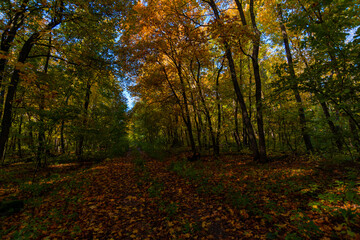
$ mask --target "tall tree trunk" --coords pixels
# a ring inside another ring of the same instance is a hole
[[[265,136],[264,132],[263,113],[262,89],[262,85],[261,81],[259,61],[258,59],[260,47],[260,39],[261,33],[258,29],[256,23],[254,9],[254,0],[250,0],[250,13],[253,30],[255,37],[253,41],[252,62],[254,74],[256,88],[256,92],[255,96],[256,96],[257,121],[259,140],[259,144],[260,162],[267,162],[266,147]]]
[[[88,112],[89,105],[90,101],[91,89],[91,85],[90,80],[87,81],[85,97],[84,102],[84,112],[83,127],[85,128],[87,124]],[[80,133],[80,134],[76,147],[76,155],[79,161],[82,161],[83,159],[83,149],[84,141],[85,137],[83,133]]]
[[[42,158],[45,157],[45,134],[44,119],[43,114],[45,106],[44,95],[43,93],[40,93],[39,113],[39,126],[38,141],[37,158],[38,166],[41,166],[42,164]],[[44,159],[44,164],[46,164],[46,162]]]
[[[196,83],[197,87],[201,102],[203,106],[205,114],[206,119],[208,123],[210,136],[211,138],[214,151],[214,155],[216,155],[216,157],[219,153],[218,149],[216,149],[216,141],[215,134],[212,123],[211,118],[211,116],[204,97],[201,86],[200,81],[200,76],[201,66],[199,60],[198,63],[198,67],[197,74],[196,78],[195,75],[192,70],[192,66],[191,69],[191,71],[194,79]]]
[[[214,149],[215,154],[218,155],[219,155],[220,151],[220,140],[221,122],[221,106],[220,102],[219,85],[219,80],[221,72],[223,68],[223,61],[220,68],[219,67],[218,73],[216,79],[216,97],[218,121],[216,137],[216,145]]]
[[[178,132],[178,115],[175,115],[175,126],[177,127],[173,128],[173,133],[172,146],[177,146],[181,143],[180,138]]]
[[[64,130],[65,122],[63,119],[61,123],[60,136],[61,152],[63,154],[65,154],[65,145],[64,134]]]
[[[255,81],[256,89],[255,93],[256,103],[256,114],[258,131],[259,139],[259,159],[262,163],[267,161],[266,146],[264,130],[263,115],[262,89],[262,87],[260,72],[259,62],[258,58],[260,46],[260,39],[261,33],[257,28],[254,10],[254,1],[250,0],[250,17],[252,25],[254,35],[254,39],[252,42],[252,55],[250,56],[252,63]],[[247,26],[247,22],[245,16],[242,6],[242,2],[235,0],[243,26]]]
[[[0,50],[1,54],[8,55],[9,51],[18,31],[18,30],[24,23],[25,16],[27,11],[28,11],[27,5],[29,1],[30,0],[24,0],[14,16],[7,25],[9,27],[4,29],[1,35]],[[4,103],[5,88],[3,87],[3,83],[5,71],[5,68],[7,64],[8,60],[7,58],[0,58],[0,104]]]
[[[18,84],[20,79],[21,71],[19,68],[15,68],[12,75],[5,100],[1,123],[0,144],[0,158],[4,159],[5,155],[4,156],[5,150],[5,146],[8,139],[11,126],[12,122],[12,104]],[[63,3],[61,3],[60,8],[53,20],[40,31],[32,33],[28,40],[24,44],[19,52],[18,63],[23,64],[25,63],[33,46],[40,37],[42,33],[49,31],[61,23],[63,19],[62,12],[64,8]]]
[[[331,119],[330,113],[327,105],[325,101],[320,99],[320,96],[317,96],[317,97],[319,101],[328,124],[330,129],[332,132],[335,138],[335,142],[337,146],[340,151],[343,149],[343,144],[344,140],[342,135],[341,133],[341,129],[339,126],[335,125]],[[303,61],[307,68],[309,66],[307,62],[306,59],[300,50],[295,48],[299,54]]]
[[[196,126],[197,132],[197,138],[198,142],[199,150],[201,150],[201,129],[199,121],[198,121],[199,119],[197,115],[199,114],[195,112],[194,117],[194,121]]]
[[[201,150],[203,148],[204,144],[204,137],[206,140],[206,136],[203,136],[207,134],[204,134],[204,125],[202,121],[201,113],[200,111],[197,115],[197,117],[199,125],[200,132],[201,136],[199,144],[199,149]]]
[[[180,63],[176,65],[181,86],[182,94],[184,102],[185,116],[186,121],[185,122],[186,126],[188,131],[191,148],[193,153],[197,152],[194,138],[192,130],[192,126],[190,116],[190,112],[189,110],[187,97],[186,92],[185,84],[182,73],[181,67],[181,63]]]
[[[252,119],[252,112],[253,114],[252,107],[253,103],[252,102],[252,86],[253,84],[252,79],[251,64],[251,60],[249,57],[248,66],[249,73],[248,92],[248,100],[249,106],[248,104],[249,108],[249,118]]]
[[[333,134],[335,138],[335,142],[337,147],[340,151],[342,151],[343,145],[343,140],[342,136],[340,132],[340,127],[335,125],[331,119],[330,113],[328,107],[324,101],[320,101],[321,106],[323,110],[324,114],[330,129]]]
[[[8,87],[7,94],[5,99],[4,108],[3,112],[1,125],[0,142],[0,156],[3,160],[5,157],[5,149],[6,143],[8,139],[12,122],[12,115],[13,101],[15,94],[20,78],[21,72],[19,68],[15,68],[11,78],[10,83]],[[18,61],[19,63],[24,64],[35,42],[41,34],[38,32],[33,34],[29,38],[24,44],[19,54]]]
[[[18,143],[17,141],[18,147],[18,155],[21,159],[22,157],[22,152],[21,139],[22,129],[23,119],[23,115],[21,114],[19,123],[18,136]]]
[[[311,139],[306,126],[306,120],[305,113],[301,97],[299,92],[298,87],[296,80],[296,76],[293,63],[292,56],[290,49],[288,37],[282,14],[281,4],[278,4],[277,6],[279,21],[280,19],[280,26],[282,33],[288,64],[291,78],[292,78],[292,89],[294,93],[297,104],[299,118],[301,129],[301,131],[306,148],[308,152],[312,152],[313,151],[313,147],[311,141]]]
[[[189,114],[185,114],[190,112],[189,111],[187,104],[187,100],[185,91],[185,87],[183,79],[182,80],[181,65],[180,67],[176,64],[179,76],[181,80],[183,90],[182,92],[183,98],[185,94],[184,104],[181,103],[180,99],[175,90],[167,74],[165,66],[163,66],[159,61],[159,63],[162,67],[165,77],[165,78],[168,83],[170,88],[173,93],[176,100],[176,101],[181,109],[181,116],[186,126],[188,134],[185,133],[186,139],[186,140],[191,146],[194,153],[196,152],[196,148],[194,139],[192,133],[192,128]]]
[[[65,121],[63,118],[61,122],[60,135],[60,139],[61,153],[64,154],[65,154],[65,139],[64,135],[65,125]],[[71,91],[69,91],[66,97],[65,102],[65,106],[67,106],[71,93]]]
[[[44,156],[45,160],[44,158],[44,164],[46,164],[45,145],[45,127],[44,118],[45,100],[45,96],[40,82],[38,85],[39,93],[40,93],[39,114],[39,126],[38,143],[37,158],[38,166],[41,166],[41,161]],[[47,74],[49,65],[51,50],[51,34],[49,37],[49,46],[47,55],[44,67],[44,74]]]
[[[355,148],[357,152],[360,152],[360,139],[358,133],[358,128],[357,128],[355,123],[352,118],[349,118],[349,125],[351,134],[353,139],[352,144]]]
[[[241,143],[239,130],[238,115],[238,102],[239,101],[235,100],[235,104],[234,121],[235,127],[234,136],[237,146],[237,150],[240,151],[241,147]]]
[[[196,133],[198,142],[199,149],[201,149],[201,134],[200,123],[198,121],[197,116],[198,114],[197,103],[194,97],[193,91],[191,89],[191,84],[188,78],[187,77],[187,82],[189,89],[190,95],[192,102],[193,109],[194,115],[193,119],[194,119],[195,126],[197,134]],[[190,67],[192,70],[192,63],[190,63]],[[192,73],[193,75],[193,72]]]
[[[253,153],[253,155],[256,160],[260,160],[259,152],[255,136],[255,133],[249,117],[248,115],[247,108],[245,103],[244,98],[238,83],[234,60],[233,60],[231,48],[229,44],[225,38],[221,40],[223,40],[226,56],[228,61],[231,78],[237,98],[239,102],[242,112],[244,123],[246,127],[249,138],[250,143],[250,147]],[[216,20],[220,20],[220,16],[216,5],[214,1],[215,0],[208,0],[210,1],[205,1],[209,4],[213,11],[216,18]]]

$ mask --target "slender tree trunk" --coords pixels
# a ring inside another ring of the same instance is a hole
[[[254,4],[253,0],[250,0],[250,15],[254,36],[255,37],[252,43],[252,53],[251,57],[254,75],[256,88],[255,94],[256,102],[256,110],[257,110],[256,114],[258,131],[259,139],[259,159],[262,163],[267,161],[266,148],[265,136],[264,131],[263,114],[262,91],[262,86],[260,72],[259,62],[258,58],[260,46],[260,39],[261,33],[257,28],[254,10]],[[246,27],[247,23],[243,9],[242,4],[239,0],[235,0],[236,5],[239,12],[242,23]],[[249,70],[250,72],[250,67]]]
[[[179,116],[175,115],[175,124],[176,128],[173,129],[173,135],[172,146],[178,146],[181,141],[180,142],[180,138],[178,132],[178,117]]]
[[[255,37],[253,41],[252,62],[254,74],[256,88],[256,92],[255,96],[256,96],[257,121],[259,140],[259,146],[260,162],[267,162],[266,148],[266,144],[264,131],[263,114],[262,86],[260,72],[259,60],[258,59],[260,47],[260,39],[261,33],[258,29],[256,23],[254,9],[254,0],[250,0],[250,13],[253,30]]]
[[[5,100],[1,123],[0,144],[0,158],[4,159],[5,147],[6,143],[8,139],[11,126],[12,122],[12,104],[15,94],[20,78],[21,72],[19,68],[15,68],[12,75]],[[64,8],[63,3],[62,3],[58,12],[56,13],[58,14],[45,28],[40,31],[33,33],[24,44],[19,52],[18,63],[23,64],[25,63],[33,46],[40,37],[42,33],[49,31],[55,27],[62,22],[62,12]]]
[[[21,71],[17,68],[15,68],[11,78],[10,84],[9,84],[5,100],[3,113],[1,125],[0,142],[0,157],[5,159],[5,149],[6,143],[8,139],[12,122],[12,115],[13,101],[15,94],[20,78]],[[35,41],[37,40],[41,33],[33,33],[30,37],[24,44],[19,54],[18,61],[19,63],[24,64],[33,46]]]
[[[185,114],[190,112],[187,105],[187,101],[184,82],[182,78],[181,67],[181,65],[179,66],[176,64],[180,80],[182,88],[182,92],[183,98],[185,94],[184,104],[181,103],[180,99],[172,85],[166,71],[165,67],[160,63],[158,64],[162,65],[162,66],[165,77],[168,83],[170,88],[173,93],[176,100],[176,101],[181,109],[181,116],[186,126],[187,130],[187,132],[192,134],[187,134],[185,133],[186,138],[186,142],[192,147],[192,150],[195,154],[196,150],[195,143],[192,133],[192,128],[189,114]]]
[[[297,104],[300,124],[302,136],[307,150],[308,152],[312,152],[313,151],[313,147],[311,141],[311,139],[306,126],[306,120],[305,113],[301,97],[299,92],[298,87],[296,80],[296,78],[292,56],[290,49],[290,47],[287,33],[282,14],[282,10],[280,4],[278,4],[277,7],[278,11],[278,15],[280,22],[280,28],[282,32],[283,39],[286,52],[286,55],[288,63],[290,74],[291,77],[293,82],[292,85],[292,89],[294,93]]]
[[[2,34],[1,33],[0,51],[2,54],[7,56],[18,31],[19,28],[24,24],[25,14],[28,10],[27,5],[29,1],[30,0],[24,0],[12,19],[10,21],[8,24],[9,28],[4,28]],[[5,88],[3,88],[3,83],[5,71],[5,68],[7,64],[8,60],[7,58],[0,58],[0,104],[4,104]]]
[[[60,135],[60,139],[61,153],[64,154],[65,154],[66,150],[65,149],[65,139],[64,135],[65,125],[65,121],[63,118],[61,122]],[[70,92],[72,91],[69,91],[69,93],[66,97],[65,102],[65,106],[67,106],[69,98],[70,98],[71,93]]]
[[[15,135],[13,136],[12,136],[9,142],[11,143],[9,145],[8,143],[8,147],[7,151],[13,153],[15,152],[16,142],[17,140]]]
[[[185,122],[188,132],[191,148],[193,153],[197,152],[194,138],[192,130],[192,126],[190,116],[190,112],[189,110],[187,97],[186,92],[185,84],[182,73],[181,67],[181,63],[180,62],[177,66],[178,74],[180,81],[183,99],[184,101],[185,117],[186,121]]]
[[[193,104],[192,105],[193,107],[194,117],[193,117],[196,129],[197,135],[197,137],[199,149],[201,149],[201,130],[199,124],[199,122],[197,120],[197,115],[198,111],[197,110],[197,106],[196,101],[194,97],[193,91],[192,91],[190,82],[187,77],[187,82],[189,89],[191,99]],[[192,68],[192,64],[190,64],[190,68]]]
[[[355,123],[354,122],[352,118],[349,118],[349,125],[351,134],[353,139],[352,144],[355,148],[357,152],[360,152],[360,139],[358,134],[358,130]]]
[[[206,119],[208,123],[210,136],[211,138],[214,151],[214,155],[216,155],[216,157],[219,153],[218,149],[216,147],[216,139],[214,130],[212,125],[211,116],[204,97],[200,83],[200,73],[201,67],[199,62],[198,61],[198,66],[197,77],[194,76],[193,71],[191,71],[194,77],[194,79],[196,83],[200,98],[202,104],[204,109]]]
[[[83,127],[85,128],[87,124],[88,113],[88,109],[90,101],[91,89],[91,84],[89,79],[87,82],[85,98],[84,103],[84,112]],[[80,135],[77,144],[76,151],[76,155],[79,161],[82,161],[83,159],[83,149],[84,141],[85,137],[83,133],[80,133]]]
[[[249,118],[252,119],[252,112],[253,114],[252,107],[253,103],[252,102],[252,86],[253,84],[252,79],[251,64],[251,60],[249,57],[248,62],[249,77],[248,81],[249,79],[248,86],[248,94],[249,110]]]
[[[199,149],[201,150],[204,146],[204,139],[206,139],[206,136],[203,136],[207,134],[204,134],[204,125],[202,121],[201,112],[198,112],[197,117],[199,125],[201,137],[200,140],[201,140],[201,144],[199,141]]]
[[[223,62],[218,72],[216,80],[216,98],[218,118],[218,123],[216,137],[216,146],[214,149],[215,155],[219,155],[220,153],[220,140],[221,122],[221,106],[220,101],[219,86],[219,80],[221,72],[223,68]]]
[[[328,107],[324,101],[320,101],[320,104],[323,110],[323,112],[324,114],[330,129],[333,134],[335,138],[335,141],[337,148],[341,151],[343,147],[343,141],[342,136],[340,132],[340,128],[339,127],[335,125],[331,119],[330,113]]]
[[[235,101],[235,106],[234,119],[235,129],[234,136],[237,146],[237,150],[240,151],[241,147],[241,143],[239,131],[238,114],[238,103],[236,99]]]
[[[198,120],[198,116],[196,115],[199,115],[195,112],[194,116],[194,120],[197,131],[197,138],[198,142],[199,150],[201,150],[201,131],[200,124]]]
[[[39,125],[38,144],[37,158],[38,166],[41,166],[41,161],[44,156],[44,158],[46,157],[45,152],[45,127],[44,118],[45,100],[45,96],[43,90],[41,86],[41,82],[40,84],[39,82],[38,87],[40,95],[39,112]],[[49,46],[47,55],[44,67],[44,74],[47,74],[49,65],[51,49],[51,36],[50,34],[49,41]],[[44,159],[44,164],[46,164],[46,159]]]
[[[245,103],[244,98],[238,83],[237,77],[234,60],[233,60],[231,48],[229,44],[225,38],[224,37],[223,42],[225,49],[226,56],[228,61],[231,77],[236,95],[238,99],[240,106],[242,110],[242,114],[244,121],[248,134],[250,142],[250,147],[256,160],[260,160],[259,157],[259,152],[255,136],[255,133],[249,117],[248,115],[247,108]],[[206,1],[210,6],[215,14],[216,20],[220,20],[220,16],[214,0],[208,0],[210,1]]]
[[[19,136],[18,139],[18,143],[17,141],[18,147],[18,155],[21,159],[22,157],[22,151],[21,140],[22,128],[23,120],[23,116],[21,113],[19,125],[18,136]]]
[[[42,158],[45,157],[45,133],[43,113],[45,106],[44,95],[43,93],[39,93],[41,94],[40,98],[39,111],[39,126],[38,141],[37,158],[38,166],[42,166]],[[45,165],[45,160],[44,163]]]
[[[64,132],[64,128],[65,122],[63,119],[61,123],[60,136],[61,152],[63,154],[65,154],[65,147]]]

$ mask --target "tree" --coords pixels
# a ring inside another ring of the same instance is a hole
[[[266,155],[260,155],[259,152],[255,135],[250,119],[248,115],[247,108],[245,103],[244,98],[238,83],[236,70],[234,61],[232,55],[231,47],[227,40],[226,40],[225,36],[221,36],[223,37],[223,41],[225,52],[227,58],[233,84],[236,95],[242,110],[242,114],[249,138],[250,142],[250,148],[252,149],[255,159],[259,159],[261,161],[266,161]],[[221,20],[219,12],[215,3],[213,0],[205,1],[204,2],[208,3],[212,10],[215,16],[216,21],[221,27]]]

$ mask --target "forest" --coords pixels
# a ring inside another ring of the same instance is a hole
[[[360,0],[117,0],[2,0],[0,7],[0,239],[302,239],[360,239],[360,31]]]

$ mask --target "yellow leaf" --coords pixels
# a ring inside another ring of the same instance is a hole
[[[202,228],[204,228],[208,225],[207,224],[204,220],[204,222],[202,222]]]
[[[231,215],[234,215],[234,213],[232,209],[230,208],[228,209]]]
[[[138,233],[138,230],[136,229],[134,230],[133,231],[134,234]]]
[[[132,238],[136,238],[136,235],[133,234],[129,236]]]
[[[343,228],[343,224],[340,224],[335,227],[333,228],[337,231],[341,231]]]
[[[188,233],[187,233],[183,235],[185,238],[190,238],[191,235]]]

